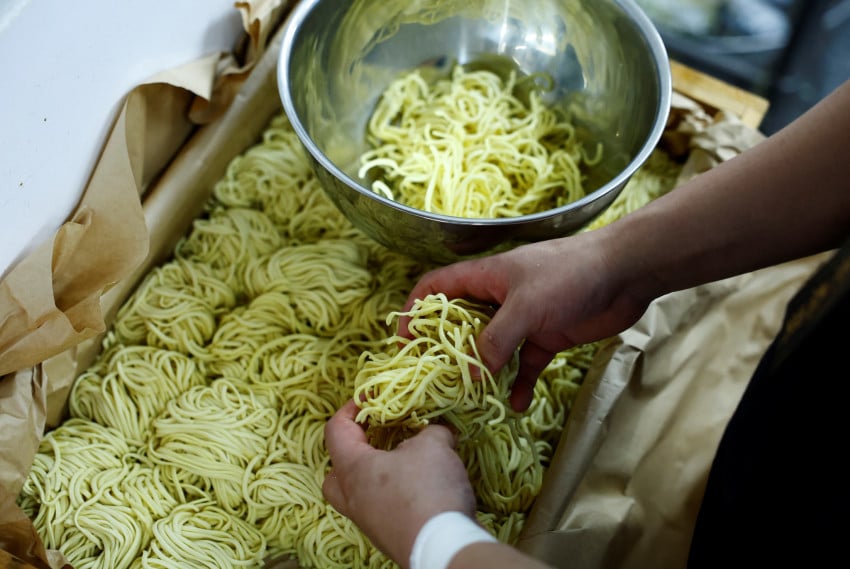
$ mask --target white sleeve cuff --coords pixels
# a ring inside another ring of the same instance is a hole
[[[473,543],[484,542],[497,542],[496,538],[480,526],[471,518],[461,512],[443,512],[429,519],[419,532],[415,540],[410,557],[410,569],[446,569],[452,559],[461,549]]]

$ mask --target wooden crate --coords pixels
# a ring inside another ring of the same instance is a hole
[[[719,79],[675,61],[671,61],[672,82],[674,90],[694,100],[704,106],[708,112],[726,111],[735,114],[748,126],[758,129],[769,107],[769,101],[762,97],[727,83]]]

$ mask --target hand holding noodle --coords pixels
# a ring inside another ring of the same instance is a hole
[[[362,425],[355,422],[357,407],[352,399],[327,422],[325,429],[326,443],[334,468],[325,479],[322,489],[325,497],[336,510],[353,520],[378,548],[399,564],[403,569],[407,569],[410,553],[418,533],[427,520],[442,512],[459,512],[475,520],[475,497],[464,465],[454,450],[455,438],[450,430],[440,425],[430,425],[391,451],[379,450],[370,445]],[[521,554],[505,543],[482,543],[468,546],[455,557],[456,562],[493,569],[523,567],[531,569],[546,566]]]
[[[499,423],[505,419],[507,394],[515,372],[515,366],[505,365],[494,375],[485,368],[479,379],[473,380],[473,370],[483,369],[474,338],[489,321],[489,314],[484,313],[484,306],[457,299],[450,301],[441,293],[415,301],[407,312],[388,314],[388,323],[402,316],[408,318],[407,328],[412,338],[392,337],[386,341],[387,352],[363,352],[358,363],[354,396],[360,408],[356,421],[363,423],[369,420],[371,435],[382,440],[379,446],[388,447],[406,431],[416,431],[437,418],[453,424],[464,441],[478,436],[485,425]]]
[[[518,411],[525,411],[530,405],[536,380],[557,354],[566,349],[611,336],[635,322],[650,300],[631,295],[621,274],[605,263],[604,249],[593,243],[600,239],[598,232],[594,231],[574,237],[525,246],[491,257],[467,261],[438,269],[426,274],[411,292],[405,308],[413,305],[417,299],[439,291],[450,298],[472,298],[501,307],[477,336],[476,344],[479,355],[491,373],[499,371],[512,359],[519,347],[519,367],[511,394],[511,406]],[[399,322],[399,332],[403,337],[410,334],[410,319],[402,318]]]
[[[612,336],[636,322],[652,300],[667,293],[823,251],[838,244],[848,224],[847,172],[836,166],[846,158],[839,153],[850,146],[847,137],[849,119],[835,121],[835,117],[849,116],[850,84],[846,85],[795,123],[759,145],[609,225],[573,236],[529,245],[505,253],[439,268],[426,274],[411,291],[406,307],[425,295],[443,292],[450,298],[474,299],[500,307],[477,339],[478,353],[492,372],[498,371],[520,346],[520,365],[511,400],[515,410],[527,408],[537,376],[559,350]],[[407,336],[407,320],[399,321],[399,334]]]
[[[394,336],[385,340],[386,351],[365,350],[358,363],[353,400],[340,409],[326,427],[326,442],[334,471],[325,478],[323,492],[330,503],[345,515],[356,521],[384,552],[402,565],[419,529],[431,516],[444,511],[457,511],[489,528],[493,519],[506,518],[501,541],[512,542],[511,532],[518,530],[541,485],[543,472],[554,443],[543,434],[563,424],[563,393],[571,400],[576,384],[570,381],[566,354],[552,376],[541,382],[536,410],[524,418],[505,408],[515,366],[507,365],[494,376],[483,366],[476,350],[475,335],[490,321],[487,306],[438,294],[415,301],[409,311],[389,313],[387,322],[406,316],[410,338]],[[399,524],[390,505],[401,500],[407,511]],[[377,486],[359,482],[383,478],[389,484]],[[472,379],[472,368],[482,368],[480,379]],[[425,482],[411,484],[425,472],[429,473]],[[506,560],[516,554],[508,548]],[[434,422],[449,424],[451,431]],[[576,362],[584,355],[576,352]],[[581,372],[572,377],[580,381]]]
[[[757,146],[604,227],[565,238],[534,244],[485,258],[458,263],[429,272],[412,288],[405,310],[419,299],[438,293],[497,306],[496,313],[478,335],[475,347],[491,373],[500,370],[520,348],[520,366],[511,400],[515,409],[527,408],[539,375],[560,349],[613,336],[635,322],[653,300],[667,293],[841,247],[790,303],[783,330],[763,358],[721,440],[696,521],[688,567],[827,564],[842,555],[849,498],[838,451],[848,435],[845,413],[848,383],[839,379],[822,388],[799,389],[800,381],[810,377],[812,361],[840,368],[850,302],[850,186],[847,168],[850,143],[850,82],[845,83],[795,122]],[[498,567],[475,555],[492,548],[477,543],[459,551],[448,567]],[[362,495],[402,480],[363,476],[356,479]],[[413,490],[433,472],[425,470],[403,480]],[[410,317],[399,319],[399,336],[413,337]],[[789,536],[788,520],[805,520],[793,526],[793,538],[777,543],[777,536]],[[367,472],[371,458],[362,454],[357,470]],[[369,511],[351,512],[358,522],[369,519]],[[512,566],[534,566],[535,560],[527,559]],[[396,507],[403,513],[406,502],[397,496]],[[670,465],[672,476],[687,464]],[[344,452],[342,439],[336,440],[336,453]],[[805,492],[793,496],[788,488],[804,488]],[[337,475],[345,479],[350,473],[338,468]],[[383,512],[393,506],[382,502]]]
[[[392,452],[375,449],[369,443],[362,425],[355,422],[357,407],[352,399],[325,426],[326,443],[334,468],[325,479],[323,486],[324,497],[341,513],[353,519],[376,546],[396,560],[405,559],[421,526],[432,516],[442,511],[460,511],[474,518],[476,502],[464,465],[454,450],[454,436],[448,428],[438,425],[428,426],[417,436],[407,440]],[[385,480],[386,484],[374,485],[369,482],[375,478]],[[398,504],[404,504],[405,516],[398,516]],[[430,476],[420,477],[422,471],[427,471]]]

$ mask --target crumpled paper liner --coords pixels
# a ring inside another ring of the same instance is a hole
[[[77,208],[52,238],[14,266],[0,282],[0,505],[0,567],[29,564],[35,567],[62,567],[65,562],[59,552],[45,552],[29,521],[14,504],[46,426],[59,420],[71,381],[96,355],[99,342],[120,302],[160,256],[162,233],[156,221],[172,212],[156,211],[161,178],[167,177],[167,168],[192,140],[203,137],[203,127],[219,123],[264,55],[270,39],[293,2],[285,0],[253,0],[234,3],[241,14],[246,34],[232,53],[212,54],[197,61],[162,73],[128,92]],[[193,203],[189,211],[194,218],[200,210],[201,203]]]
[[[725,111],[709,112],[700,102],[680,92],[674,92],[671,101],[671,108],[666,127],[659,144],[670,156],[685,163],[676,185],[681,184],[698,174],[707,171],[722,162],[730,159],[761,142],[765,137],[761,132],[745,123],[739,116]]]
[[[78,299],[77,281],[88,273],[73,266],[60,274],[45,270],[43,258],[30,283],[44,282],[39,300],[19,292],[26,279],[19,276],[14,291],[36,308],[45,310],[74,330],[74,339],[49,334],[42,342],[28,336],[41,330],[32,320],[9,320],[7,285],[5,278],[0,290],[0,364],[5,375],[0,384],[0,518],[0,568],[5,557],[40,567],[62,568],[64,560],[59,552],[45,552],[31,525],[14,503],[45,428],[57,424],[64,416],[64,406],[71,383],[99,352],[102,334],[136,284],[153,266],[164,260],[198,214],[214,183],[222,176],[229,160],[255,142],[280,105],[275,78],[276,56],[281,38],[277,25],[294,1],[271,1],[237,2],[248,34],[234,54],[220,54],[165,73],[130,93],[120,116],[98,168],[111,173],[111,183],[123,183],[123,195],[134,197],[136,224],[143,220],[145,232],[132,231],[135,257],[126,259],[105,278],[87,280],[92,312],[85,315],[86,329],[68,320],[67,303],[54,301],[54,278]],[[526,527],[520,548],[557,564],[572,567],[613,567],[613,561],[640,559],[648,546],[664,541],[671,533],[643,501],[654,493],[646,465],[655,464],[652,449],[669,443],[667,426],[679,425],[656,408],[659,396],[668,409],[680,408],[676,396],[687,400],[692,415],[673,417],[700,425],[704,414],[715,417],[715,426],[722,424],[732,409],[708,411],[685,396],[677,377],[658,375],[671,371],[649,366],[664,345],[682,358],[714,342],[704,321],[707,314],[726,314],[715,307],[729,297],[714,285],[682,293],[684,306],[703,306],[677,312],[666,298],[658,302],[636,327],[607,344],[574,407],[558,453]],[[664,145],[688,159],[681,181],[691,177],[755,144],[761,135],[734,116],[707,110],[685,90],[676,96]],[[776,319],[791,283],[758,292],[752,284],[749,300]],[[712,436],[695,442],[703,459],[682,483],[696,498],[706,457],[713,455]],[[89,237],[90,245],[109,243],[109,252],[92,247],[78,253],[103,277],[103,253],[115,254],[113,234],[100,241]],[[754,354],[761,349],[760,341],[735,347]],[[91,218],[99,222],[112,215],[109,209],[98,209]],[[685,515],[683,528],[688,529],[688,513],[669,506],[670,515]],[[624,483],[633,479],[642,481],[637,492]],[[31,349],[7,351],[27,340]],[[726,327],[740,325],[727,314]],[[294,562],[281,560],[281,567],[296,567]],[[626,436],[642,432],[640,442]],[[655,425],[646,433],[635,426]],[[26,325],[6,327],[6,321]],[[676,344],[687,336],[689,344]],[[88,193],[79,209],[88,204]]]

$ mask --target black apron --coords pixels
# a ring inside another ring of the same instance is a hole
[[[782,328],[761,361],[723,435],[707,483],[690,550],[688,569],[740,567],[785,567],[850,566],[847,556],[850,543],[850,468],[845,466],[850,446],[850,305],[850,240],[814,274],[788,304]]]

